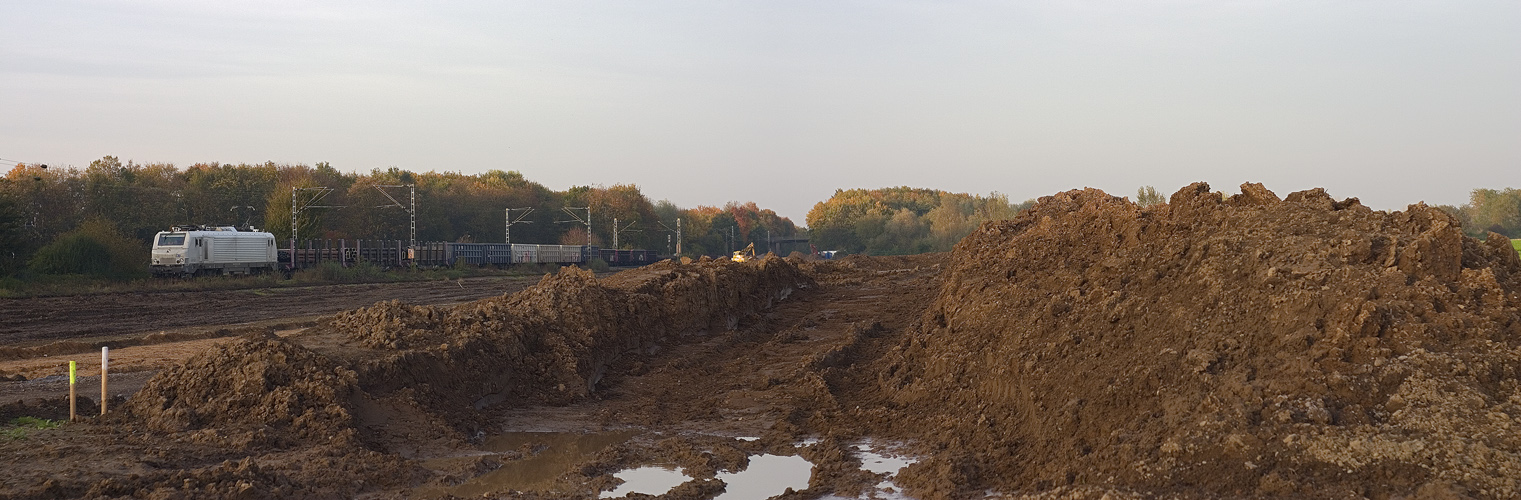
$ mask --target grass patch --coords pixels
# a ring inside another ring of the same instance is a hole
[[[64,422],[55,420],[43,419],[31,417],[19,417],[11,420],[8,424],[0,427],[0,439],[13,440],[24,439],[30,434],[39,430],[57,428]]]
[[[1511,241],[1513,248],[1517,250],[1518,254],[1521,254],[1521,239],[1512,239]]]

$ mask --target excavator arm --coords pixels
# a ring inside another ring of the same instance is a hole
[[[741,250],[733,252],[732,261],[737,262],[746,262],[756,258],[754,243],[748,244],[748,246]]]

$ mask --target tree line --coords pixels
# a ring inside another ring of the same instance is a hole
[[[1466,234],[1482,239],[1490,232],[1498,233],[1513,239],[1521,238],[1521,189],[1506,188],[1502,189],[1481,189],[1471,191],[1469,203],[1459,206],[1443,205],[1438,207],[1456,217],[1461,221]]]
[[[302,239],[410,239],[410,189],[416,188],[416,236],[419,241],[501,242],[507,239],[506,209],[512,209],[511,240],[517,243],[588,244],[674,253],[676,220],[681,220],[683,254],[721,256],[753,242],[763,249],[767,240],[808,236],[814,248],[851,254],[892,255],[947,251],[984,221],[1010,218],[1035,202],[1012,203],[997,191],[987,196],[905,187],[838,190],[807,213],[808,231],[754,202],[683,208],[665,200],[651,201],[635,185],[577,186],[559,192],[527,179],[519,172],[494,170],[479,174],[375,168],[367,173],[342,173],[325,162],[312,165],[198,163],[183,169],[164,163],[139,164],[106,156],[81,169],[19,164],[0,179],[0,277],[25,268],[46,273],[106,274],[138,260],[146,266],[148,241],[157,232],[178,224],[251,225],[272,232],[283,242],[291,238],[293,226]],[[1460,219],[1469,235],[1481,237],[1490,231],[1521,239],[1521,189],[1474,189],[1467,205],[1439,207]],[[1138,189],[1136,201],[1144,206],[1167,202],[1152,186]],[[589,208],[592,223],[590,233],[584,223]]]
[[[984,221],[1011,218],[1020,211],[1034,204],[1034,200],[1011,204],[1005,196],[995,192],[986,197],[927,189],[894,186],[894,188],[837,190],[830,199],[816,204],[807,216],[807,223],[813,244],[819,248],[875,255],[889,255],[947,251]],[[1444,205],[1439,207],[1457,217],[1469,235],[1483,239],[1490,231],[1515,239],[1521,237],[1521,189],[1481,189],[1471,191],[1469,203],[1459,206]],[[1167,197],[1152,186],[1142,186],[1136,191],[1135,202],[1143,206],[1167,204]]]
[[[168,163],[137,163],[106,156],[81,169],[19,164],[0,179],[0,274],[17,271],[37,260],[37,252],[64,239],[108,240],[109,246],[136,241],[146,266],[146,246],[154,234],[175,225],[250,225],[272,232],[282,243],[292,237],[292,204],[296,207],[295,230],[301,239],[410,239],[411,188],[416,188],[416,237],[418,241],[502,242],[507,238],[506,209],[512,209],[511,239],[516,243],[615,245],[621,248],[640,248],[672,253],[677,218],[682,220],[682,249],[687,256],[722,255],[755,241],[761,249],[768,234],[774,238],[795,238],[802,232],[792,221],[752,202],[682,208],[666,200],[652,201],[633,185],[577,186],[559,192],[525,178],[520,172],[495,170],[479,174],[428,171],[421,173],[392,168],[360,173],[343,173],[328,164],[240,164],[198,163],[182,169]],[[584,221],[589,208],[591,219],[590,233]]]
[[[820,249],[837,250],[852,254],[895,255],[948,251],[985,221],[1011,218],[1020,211],[1034,204],[1034,200],[1011,204],[1006,196],[995,192],[986,197],[977,195],[903,186],[890,188],[837,190],[830,199],[817,203],[806,216],[812,243]]]

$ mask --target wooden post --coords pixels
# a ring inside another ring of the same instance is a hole
[[[76,407],[76,389],[75,385],[76,379],[76,361],[69,361],[69,395],[70,417],[71,422],[77,420]]]
[[[101,389],[100,412],[103,417],[106,413],[107,409],[108,391],[107,387],[109,356],[109,348],[103,345],[101,359]]]

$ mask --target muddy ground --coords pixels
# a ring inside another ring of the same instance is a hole
[[[111,379],[112,394],[131,395],[159,370],[239,335],[273,329],[285,335],[312,325],[322,317],[389,299],[428,305],[453,304],[520,290],[537,281],[537,276],[501,276],[404,283],[380,283],[186,292],[117,293],[18,299],[0,299],[0,405],[66,394],[67,386],[59,376],[66,374],[66,362],[71,359],[80,362],[80,376],[90,378],[89,383],[98,385],[98,352],[103,345],[114,349]],[[43,380],[17,383],[14,378]]]
[[[599,281],[621,290],[680,293],[696,297],[677,304],[643,303],[670,311],[658,324],[637,319],[650,311],[626,311],[603,322],[645,336],[633,345],[618,343],[597,381],[588,381],[573,367],[548,366],[519,392],[458,401],[458,395],[427,387],[442,382],[429,375],[403,383],[407,375],[367,375],[387,380],[341,396],[294,379],[316,378],[353,391],[353,375],[328,376],[323,369],[292,374],[322,356],[346,360],[350,366],[385,372],[376,358],[398,345],[415,357],[435,342],[457,342],[466,325],[406,324],[442,320],[446,312],[488,317],[508,296],[456,307],[430,307],[388,302],[278,331],[274,340],[256,331],[245,338],[194,339],[113,350],[114,365],[139,363],[143,372],[179,366],[191,378],[216,380],[218,367],[241,365],[238,382],[256,382],[247,395],[262,399],[269,383],[299,385],[297,399],[333,400],[346,415],[295,433],[270,432],[268,420],[288,431],[300,417],[260,415],[254,421],[207,421],[205,414],[187,418],[180,407],[164,411],[163,386],[147,390],[159,398],[146,405],[149,394],[137,394],[131,403],[113,402],[123,413],[35,434],[22,441],[0,444],[0,461],[10,473],[0,481],[0,497],[107,496],[224,496],[248,485],[257,496],[435,496],[522,455],[514,452],[481,457],[481,436],[515,431],[624,432],[633,437],[560,478],[550,478],[546,497],[594,497],[615,470],[647,461],[684,464],[689,472],[741,467],[747,453],[814,454],[830,457],[823,449],[799,450],[792,444],[807,434],[805,408],[828,391],[818,373],[834,367],[868,340],[905,327],[931,298],[942,255],[801,264],[808,272],[773,257],[768,264],[708,262],[633,270],[599,280],[571,271],[518,295],[520,302],[563,306],[573,315],[596,316],[602,312],[578,310],[572,295]],[[843,444],[830,439],[837,477],[820,476],[817,494],[866,488],[877,479],[844,466]],[[30,411],[56,417],[66,406],[31,398],[28,406],[10,405],[11,416]],[[272,404],[263,399],[217,410],[237,417]],[[192,398],[197,407],[234,388],[216,384]],[[608,309],[638,301],[621,295],[597,304]],[[98,379],[84,378],[84,399],[96,399]],[[54,395],[67,387],[56,379],[7,384],[48,384]],[[569,348],[538,338],[537,351]],[[185,393],[197,384],[178,379],[173,392]],[[715,445],[730,451],[720,460],[709,452]],[[778,270],[728,275],[730,271],[757,268]],[[186,364],[186,352],[211,348]],[[453,403],[459,408],[440,412],[429,408]],[[482,362],[468,357],[453,362],[465,365]],[[33,358],[11,363],[54,363]],[[563,379],[573,379],[579,387],[566,388]]]
[[[120,293],[14,299],[0,297],[0,347],[24,347],[62,340],[129,335],[196,328],[226,328],[253,322],[319,316],[369,305],[381,300],[400,300],[417,304],[443,304],[469,301],[522,289],[538,280],[538,276],[502,276],[420,282],[356,284],[226,290]]]
[[[680,465],[693,479],[665,494],[670,498],[714,498],[727,488],[720,473],[742,470],[763,454],[804,457],[814,465],[806,486],[783,493],[783,498],[870,497],[886,477],[862,470],[855,446],[870,442],[919,459],[893,480],[913,498],[1468,498],[1515,498],[1521,487],[1521,261],[1503,238],[1466,239],[1450,216],[1423,205],[1382,213],[1313,189],[1283,197],[1252,183],[1228,197],[1196,183],[1163,205],[1144,208],[1092,189],[1048,196],[1016,219],[985,224],[948,254],[813,261],[802,258],[662,263],[601,278],[571,268],[518,291],[449,307],[388,300],[322,318],[273,319],[239,337],[192,338],[121,349],[122,359],[158,373],[112,406],[112,413],[0,444],[0,498],[409,497],[593,498],[618,486],[615,471],[645,465]],[[0,407],[8,415],[59,411],[55,400]],[[585,451],[525,478],[505,473],[536,468],[568,448]]]

